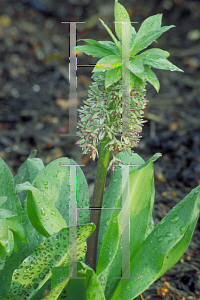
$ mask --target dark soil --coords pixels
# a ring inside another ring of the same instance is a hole
[[[60,21],[85,21],[85,24],[77,24],[77,39],[84,38],[91,38],[97,40],[112,40],[97,18],[102,18],[114,32],[114,16],[113,12],[114,0],[103,1],[77,0],[64,1],[44,0],[0,0],[0,70],[1,74],[0,83],[0,155],[9,166],[14,176],[18,169],[33,149],[37,149],[37,156],[43,160],[45,165],[56,158],[65,156],[73,159],[79,164],[85,164],[83,171],[87,178],[91,195],[95,175],[96,163],[91,160],[88,155],[81,155],[81,148],[75,145],[77,137],[61,137],[60,133],[67,133],[69,126],[69,24],[60,24]],[[146,160],[150,158],[156,151],[163,154],[154,164],[155,173],[156,199],[154,209],[154,219],[156,224],[181,200],[194,188],[200,183],[200,45],[200,2],[192,0],[188,1],[180,0],[130,0],[119,2],[125,6],[129,13],[132,21],[137,21],[136,30],[146,17],[159,13],[163,14],[163,26],[172,25],[176,26],[165,33],[158,40],[158,47],[171,53],[170,61],[182,69],[185,73],[158,70],[154,70],[160,80],[161,88],[158,94],[153,87],[147,85],[147,97],[149,101],[146,111],[146,117],[148,121],[144,126],[141,142],[136,152]],[[175,299],[179,300],[200,299],[200,225],[199,220],[189,247],[178,263],[141,295],[138,299]],[[92,66],[84,67],[79,66],[77,72],[77,88],[78,106],[82,105],[87,96],[87,91],[91,82]],[[83,54],[78,56],[78,64],[95,64],[98,59]]]

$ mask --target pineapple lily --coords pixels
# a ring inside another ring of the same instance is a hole
[[[152,16],[145,20],[137,33],[131,25],[130,19],[124,7],[115,0],[115,29],[118,41],[109,28],[101,21],[115,42],[105,41],[96,42],[90,39],[85,40],[89,45],[76,47],[81,51],[100,58],[93,71],[93,82],[88,93],[88,98],[80,110],[79,135],[81,139],[76,143],[84,149],[84,153],[91,151],[93,160],[99,156],[92,199],[89,201],[88,185],[83,172],[74,160],[65,157],[59,158],[44,166],[42,159],[34,158],[37,152],[33,151],[19,169],[15,178],[7,166],[0,157],[0,188],[2,192],[0,199],[0,287],[0,300],[9,299],[41,299],[46,287],[51,283],[50,293],[44,299],[52,299],[117,300],[130,300],[135,299],[179,260],[189,245],[200,213],[200,185],[195,188],[179,203],[155,226],[152,214],[155,196],[153,162],[162,154],[156,153],[146,162],[138,155],[132,152],[132,147],[137,147],[142,129],[144,109],[147,103],[145,86],[148,81],[159,91],[159,82],[151,67],[181,71],[167,60],[168,52],[155,48],[139,53],[172,26],[161,27],[161,15]],[[107,171],[112,168],[108,189],[104,192]],[[122,151],[114,157],[114,149]],[[121,141],[116,139],[116,134],[121,135]],[[110,151],[113,157],[110,161]],[[121,165],[121,169],[116,167]]]
[[[117,165],[121,168],[126,163],[115,157],[113,153],[115,149],[125,152],[132,156],[132,148],[138,146],[140,136],[138,135],[142,130],[144,109],[147,103],[145,86],[147,81],[154,86],[158,93],[160,86],[158,79],[150,67],[175,71],[183,71],[167,60],[169,52],[156,48],[150,49],[138,54],[147,47],[166,31],[175,26],[161,26],[162,14],[157,14],[146,19],[141,25],[137,33],[135,29],[131,24],[130,18],[125,8],[115,0],[114,15],[115,13],[115,30],[118,41],[106,24],[100,18],[100,20],[114,41],[96,41],[92,39],[82,39],[90,45],[76,46],[77,49],[87,54],[101,58],[97,63],[93,70],[94,73],[92,77],[94,81],[88,92],[88,99],[84,103],[85,105],[79,110],[80,114],[80,120],[77,134],[81,139],[76,142],[84,150],[83,154],[93,151],[91,156],[94,161],[98,153],[97,146],[100,145],[100,153],[98,162],[93,195],[89,207],[98,208],[91,211],[90,217],[90,221],[96,225],[96,229],[92,236],[88,239],[88,248],[86,256],[87,264],[96,270],[98,237],[101,215],[102,202],[107,172],[111,167],[114,174]],[[117,140],[116,134],[121,135],[121,141]],[[110,151],[113,157],[109,162]]]

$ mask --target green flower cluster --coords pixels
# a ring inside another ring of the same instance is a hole
[[[143,118],[144,109],[148,101],[144,98],[146,94],[145,83],[142,89],[139,85],[134,87],[130,93],[129,97],[130,103],[130,108],[129,123],[126,127],[125,133],[122,133],[122,79],[105,89],[105,72],[102,72],[93,74],[93,81],[88,92],[88,99],[84,102],[84,106],[79,109],[78,108],[80,120],[77,125],[78,130],[77,134],[81,139],[75,143],[82,147],[83,154],[92,152],[91,156],[94,161],[98,154],[97,145],[108,136],[110,140],[103,149],[108,148],[108,150],[112,152],[117,149],[124,152],[127,151],[131,156],[132,154],[131,148],[138,146],[140,136],[138,135],[142,130],[142,126],[145,121],[141,118]],[[113,154],[113,158],[109,165],[108,170],[113,166],[113,173],[116,165],[122,163],[121,160],[117,160]],[[121,142],[116,137],[116,135],[121,135]]]

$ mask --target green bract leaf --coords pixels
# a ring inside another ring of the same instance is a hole
[[[105,88],[107,88],[111,85],[119,80],[122,76],[122,67],[119,66],[119,67],[112,69],[111,69],[106,72],[105,83]]]
[[[99,60],[96,65],[94,69],[93,68],[92,72],[100,72],[104,70],[107,70],[118,67],[118,66],[122,66],[121,56],[113,55],[109,55],[111,56],[108,56]]]
[[[116,54],[119,55],[121,54],[119,50],[115,44],[116,43],[114,43],[110,41],[96,41],[92,39],[79,39],[78,41],[82,40],[89,43],[93,45],[96,45],[103,48],[107,51],[108,50],[112,52],[112,54]]]
[[[130,45],[132,45],[135,39],[136,35],[136,31],[134,27],[132,26],[131,25],[132,35],[130,42]]]
[[[182,72],[184,71],[174,65],[169,61],[167,59],[155,56],[153,59],[153,57],[146,59],[143,60],[143,63],[150,66],[155,68],[169,70],[174,71],[178,71]]]
[[[132,38],[132,34],[131,23],[130,18],[124,6],[119,3],[118,4],[118,0],[115,0],[115,6],[114,10],[115,14],[115,31],[121,43],[122,43],[122,38],[124,31],[126,36],[125,43],[127,42],[129,45],[129,40],[133,39]],[[127,24],[126,31],[123,30],[123,26],[124,26],[122,22],[126,22]]]
[[[99,17],[99,19],[106,29],[112,38],[116,45],[120,51],[121,53],[122,51],[122,47],[120,43],[115,37],[112,32],[109,28],[104,22],[105,21],[102,21]]]
[[[159,57],[163,57],[166,58],[170,56],[170,53],[167,51],[162,50],[157,48],[154,48],[147,50],[142,53],[141,54],[136,56],[137,57],[140,59],[147,59],[151,58],[151,56],[155,57],[155,56]]]
[[[131,72],[143,80],[144,80],[144,67],[142,62],[135,57],[136,58],[130,58],[129,65],[128,63],[126,64],[127,68],[129,68]]]
[[[139,39],[137,39],[137,34],[132,47],[130,51],[130,56],[133,56],[143,49],[147,47],[160,36],[165,32],[171,28],[176,26],[172,25],[170,26],[164,26],[161,28],[153,31],[149,31],[148,33],[144,35]]]
[[[104,49],[106,48],[99,46],[101,45],[84,45],[82,46],[76,46],[76,47],[79,51],[83,52],[88,55],[92,55],[98,57],[104,57],[109,55],[113,55],[113,52],[108,49]]]
[[[115,43],[114,43],[110,41],[98,41],[99,44],[103,47],[112,51],[113,51],[113,53],[117,55],[121,55],[121,54],[118,48]]]
[[[142,37],[147,35],[150,31],[154,31],[159,29],[161,27],[162,15],[163,14],[159,14],[151,16],[144,20],[140,27],[138,31],[134,42],[135,42],[142,38]]]
[[[155,88],[157,92],[158,92],[160,88],[160,84],[158,79],[155,74],[149,67],[145,66],[144,65],[145,75],[145,80],[149,81]]]

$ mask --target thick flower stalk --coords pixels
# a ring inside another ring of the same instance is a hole
[[[136,86],[131,90],[129,100],[130,98],[130,110],[129,123],[126,127],[125,133],[122,134],[122,79],[105,89],[105,72],[101,72],[100,75],[93,77],[94,81],[88,92],[88,99],[84,102],[84,106],[79,109],[79,114],[80,120],[78,124],[78,130],[77,134],[81,139],[75,142],[82,148],[83,154],[91,152],[91,156],[94,161],[98,154],[97,145],[104,140],[107,135],[109,140],[104,148],[109,150],[112,153],[113,157],[108,167],[107,172],[112,166],[112,171],[114,172],[116,165],[122,164],[121,160],[116,159],[113,153],[117,149],[124,152],[127,151],[131,156],[132,154],[131,148],[137,147],[139,142],[139,134],[142,130],[142,124],[147,121],[143,121],[144,109],[148,101],[144,98],[146,94],[145,83],[142,87]],[[116,138],[116,135],[121,135],[121,141]]]

